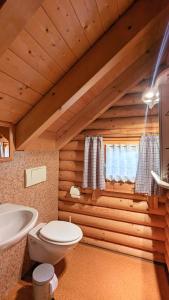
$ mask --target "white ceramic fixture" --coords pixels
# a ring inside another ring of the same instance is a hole
[[[29,207],[21,205],[8,203],[3,203],[5,204],[0,204],[0,250],[3,249],[7,248],[15,244],[25,236],[26,236],[29,231],[34,227],[38,218],[38,212],[36,209]]]
[[[169,183],[164,181],[160,179],[160,176],[153,171],[151,171],[151,174],[158,185],[166,189],[169,189]]]
[[[30,258],[35,261],[43,263],[49,263],[54,265],[60,261],[65,255],[75,247],[82,238],[83,234],[79,226],[69,222],[61,221],[52,221],[46,224],[42,223],[38,225],[30,231],[28,235],[29,249]]]
[[[72,198],[80,198],[80,188],[76,186],[71,186],[70,190],[70,194]]]

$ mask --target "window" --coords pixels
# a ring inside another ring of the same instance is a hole
[[[134,183],[135,181],[136,174],[137,170],[138,158],[139,149],[139,145],[125,144],[107,144],[106,147],[106,180],[120,182],[129,182]]]

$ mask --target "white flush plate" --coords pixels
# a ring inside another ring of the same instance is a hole
[[[38,184],[39,183],[46,181],[46,166],[41,166],[39,167],[27,169],[25,171],[25,187],[27,187]]]

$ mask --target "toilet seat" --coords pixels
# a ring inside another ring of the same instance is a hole
[[[62,244],[67,243],[74,242],[79,239],[82,235],[82,232],[80,228],[76,225],[72,223],[64,221],[52,221],[40,228],[39,236],[44,240],[51,243],[55,243]]]

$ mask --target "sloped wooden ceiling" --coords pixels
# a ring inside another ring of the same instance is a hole
[[[27,143],[45,131],[54,134],[57,140],[56,144],[58,148],[63,147],[71,138],[82,130],[128,91],[144,79],[149,78],[157,53],[162,35],[168,19],[169,9],[168,0],[154,1],[141,0],[134,1],[120,0],[44,0],[35,14],[14,41],[0,58],[0,120],[16,123],[16,144],[19,149],[23,149]],[[60,96],[58,86],[62,86],[64,96]],[[105,31],[114,23],[109,32]],[[94,43],[103,36],[96,44]]]
[[[114,22],[120,17],[128,7],[132,4],[133,0],[65,0],[47,0],[42,2],[40,7],[21,32],[0,58],[0,120],[11,122],[16,124],[42,97],[72,66],[110,26]],[[24,5],[20,3],[14,5],[18,12],[26,13],[23,7],[29,8],[25,4],[29,2],[37,3],[41,1],[30,1],[20,0]],[[2,37],[4,30],[1,28],[0,42],[2,43],[2,38],[6,41],[7,37]],[[3,10],[0,19],[0,25],[2,25],[1,19],[4,13]],[[11,19],[7,21],[10,23]]]
[[[10,45],[21,31],[30,18],[33,16],[36,11],[40,6],[43,0],[35,0],[37,1],[31,0],[27,1],[19,0],[0,0],[0,55],[1,55],[7,50]]]

